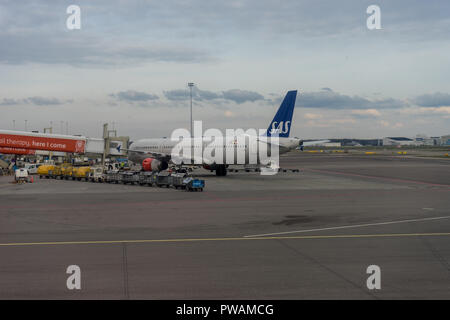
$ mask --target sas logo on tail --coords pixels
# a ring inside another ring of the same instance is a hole
[[[282,121],[278,122],[274,121],[272,124],[272,127],[270,133],[272,134],[276,133],[283,134],[288,133],[290,126],[291,121],[285,121],[287,122]]]

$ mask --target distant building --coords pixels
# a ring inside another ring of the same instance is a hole
[[[441,145],[441,137],[431,137],[429,138],[433,140],[433,145],[437,145],[437,146]]]
[[[416,145],[424,145],[431,146],[435,145],[435,142],[433,138],[431,138],[424,134],[417,134],[415,140],[416,141]]]
[[[414,145],[412,146],[417,145],[417,142],[415,140],[405,137],[387,137],[383,138],[383,145],[386,146],[395,146]]]
[[[345,138],[341,139],[330,139],[330,142],[341,143],[341,146],[359,146],[357,147],[364,146],[377,146],[381,145],[381,139],[348,139]]]
[[[446,146],[450,146],[450,135],[444,135],[446,136],[442,136],[440,139],[440,144]]]

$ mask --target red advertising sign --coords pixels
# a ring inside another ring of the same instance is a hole
[[[15,134],[5,133],[0,132],[0,147],[6,147],[24,149],[44,150],[51,151],[57,151],[75,153],[84,153],[86,141],[82,138],[66,138],[46,136],[40,135],[40,136],[29,134],[30,135],[20,134]]]
[[[0,154],[7,154],[26,155],[34,155],[36,151],[31,149],[12,148],[6,147],[0,147]]]

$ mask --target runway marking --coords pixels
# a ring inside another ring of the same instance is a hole
[[[245,238],[258,237],[270,236],[277,235],[297,233],[304,233],[322,231],[333,230],[363,227],[373,226],[386,225],[404,223],[415,222],[430,221],[434,220],[449,219],[450,216],[442,216],[440,217],[435,217],[415,219],[393,221],[374,223],[348,225],[332,227],[312,229],[281,232],[264,234],[250,235],[244,236]]]
[[[450,232],[446,233],[420,233],[386,234],[366,234],[344,235],[328,235],[306,236],[298,236],[254,237],[240,237],[218,238],[197,238],[175,239],[160,239],[138,240],[124,240],[76,241],[54,242],[39,242],[17,243],[0,243],[0,247],[13,246],[33,246],[56,245],[73,245],[96,244],[120,244],[143,243],[171,243],[194,242],[232,241],[272,240],[309,239],[327,239],[374,238],[403,237],[427,237],[450,236]]]

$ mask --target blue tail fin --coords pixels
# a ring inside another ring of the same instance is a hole
[[[297,94],[296,90],[292,91],[289,91],[286,95],[275,116],[267,129],[266,136],[270,136],[277,132],[279,137],[289,137],[290,130],[294,108]]]

